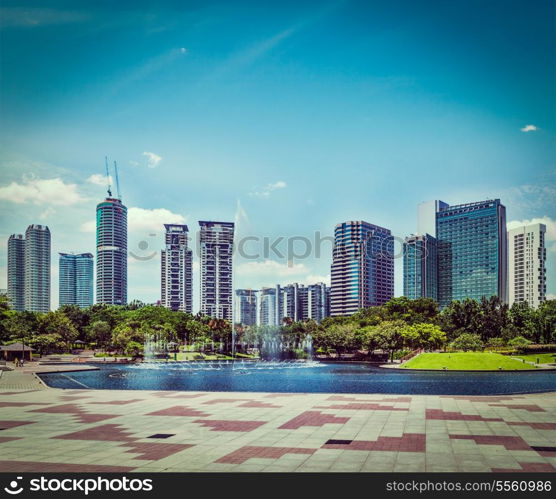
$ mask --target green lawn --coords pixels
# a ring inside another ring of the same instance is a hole
[[[537,363],[544,364],[556,363],[556,353],[539,353],[537,354],[518,355],[514,356],[525,360],[531,362]]]
[[[445,367],[449,370],[498,370],[500,366],[504,370],[516,370],[531,369],[533,366],[500,354],[492,353],[461,352],[459,353],[423,353],[411,359],[402,365],[403,368],[422,369],[442,369]]]

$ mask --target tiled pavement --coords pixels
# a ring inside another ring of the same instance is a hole
[[[338,471],[508,471],[556,471],[556,393],[545,394],[483,397],[439,396],[239,393],[87,390],[27,390],[1,389],[0,394],[0,471],[103,471],[286,471],[315,472]]]

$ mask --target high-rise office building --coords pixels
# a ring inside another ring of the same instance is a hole
[[[319,323],[325,318],[330,315],[330,288],[323,283],[319,283],[307,286],[307,318],[312,319]]]
[[[37,312],[48,312],[50,308],[51,274],[51,235],[48,227],[43,225],[33,224],[28,227],[25,234],[24,271],[24,304],[25,310]]]
[[[437,240],[429,234],[423,235],[413,235],[406,238],[403,245],[403,282],[404,296],[411,299],[415,299],[423,297],[431,298],[438,301],[438,294],[437,290],[438,282]]]
[[[498,199],[443,207],[436,214],[436,230],[438,250],[438,300],[441,307],[447,306],[452,300],[462,300],[466,298],[479,299],[496,295],[503,301],[507,302],[507,240],[505,208]]]
[[[165,224],[165,249],[161,251],[161,305],[172,310],[192,313],[192,251],[189,247],[188,242],[188,229],[187,225],[170,224]]]
[[[257,291],[250,289],[237,289],[235,292],[234,317],[234,324],[241,324],[245,326],[257,325]]]
[[[450,205],[440,200],[432,200],[423,202],[418,205],[417,230],[417,235],[422,235],[429,234],[436,238],[436,213],[441,210],[446,208]]]
[[[531,306],[536,308],[546,300],[546,256],[545,239],[546,225],[539,223],[516,227],[508,231],[509,263],[509,304],[511,305],[516,302],[526,302]]]
[[[331,273],[331,290],[330,295],[332,316],[341,316],[350,315],[365,307],[382,305],[391,299],[394,294],[394,258],[393,241],[390,230],[362,221],[348,221],[335,226],[335,240]]]
[[[85,308],[93,305],[93,255],[89,253],[75,254],[59,253],[59,305],[75,305]]]
[[[25,308],[25,295],[24,291],[25,273],[25,240],[22,234],[14,234],[9,237],[8,244],[7,293],[11,308],[17,311],[23,311]]]
[[[233,270],[232,265],[233,255],[234,223],[227,222],[199,221],[200,229],[199,241],[200,247],[200,261],[201,313],[210,317],[233,320]]]
[[[258,324],[264,326],[278,326],[282,324],[282,318],[280,302],[281,293],[280,286],[278,286],[271,288],[262,288],[259,293],[259,313]]]
[[[96,281],[96,303],[123,305],[127,303],[127,209],[120,199],[109,197],[97,205],[96,212],[96,221],[97,225],[96,236],[97,258]]]

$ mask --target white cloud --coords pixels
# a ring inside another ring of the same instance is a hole
[[[266,186],[259,190],[252,191],[249,195],[253,197],[268,198],[272,192],[278,189],[283,189],[287,187],[287,185],[285,181],[280,180],[273,183],[266,184]]]
[[[293,276],[301,276],[308,273],[307,267],[301,263],[297,263],[290,265],[267,259],[262,261],[251,261],[239,264],[237,267],[237,275],[246,276],[267,277],[271,279],[268,285],[274,285],[274,281],[279,282],[281,278]]]
[[[546,300],[556,300],[556,294],[547,293],[546,296]]]
[[[538,129],[538,127],[534,125],[530,124],[526,125],[520,129],[522,132],[526,132],[537,131]]]
[[[184,54],[188,53],[188,49],[184,47],[181,47],[180,49],[180,53]]]
[[[89,177],[85,180],[89,183],[96,185],[105,187],[107,184],[107,180],[105,175],[99,174],[94,174]],[[111,174],[108,178],[108,182],[112,185],[113,181]]]
[[[146,151],[142,153],[142,155],[147,157],[147,166],[150,168],[155,168],[161,162],[163,158],[160,156],[152,152],[151,152]]]
[[[22,183],[14,182],[6,186],[0,187],[0,200],[4,200],[20,204],[31,202],[38,205],[56,205],[65,206],[74,204],[82,201],[85,199],[78,193],[76,184],[67,184],[60,178],[45,179],[31,178],[24,178]]]
[[[527,220],[520,220],[511,221],[507,223],[507,229],[510,230],[521,226],[540,223],[546,225],[546,232],[545,237],[546,241],[546,245],[549,251],[556,252],[556,221],[551,218],[547,216],[538,218],[534,218]]]
[[[137,207],[128,208],[128,225],[130,232],[145,231],[163,231],[163,224],[183,224],[186,222],[186,218],[180,214],[176,214],[164,208],[150,209],[145,209]]]
[[[81,232],[90,233],[94,233],[96,228],[96,224],[95,220],[91,220],[81,224],[80,229]]]

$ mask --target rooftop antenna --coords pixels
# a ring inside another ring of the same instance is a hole
[[[119,200],[121,201],[121,196],[120,189],[118,172],[117,163],[118,162],[114,161],[115,178],[116,182],[117,194]]]
[[[112,197],[110,181],[109,169],[108,164],[108,160],[106,155],[105,157],[105,162],[106,174],[107,188],[108,196],[111,197]]]

